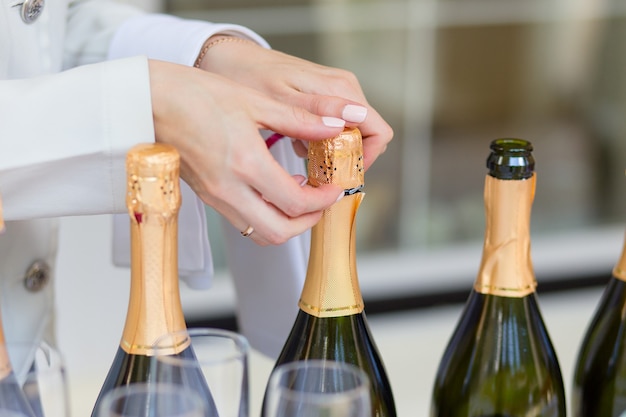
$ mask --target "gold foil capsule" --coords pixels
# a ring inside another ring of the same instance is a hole
[[[317,186],[324,184],[336,184],[347,190],[357,190],[363,187],[364,183],[363,151],[362,136],[358,128],[347,128],[336,137],[319,141],[309,141],[308,160],[309,185]]]
[[[141,222],[144,215],[148,213],[152,213],[167,217],[177,214],[181,203],[179,180],[180,157],[176,149],[170,145],[160,144],[141,144],[134,147],[128,152],[126,161],[127,175],[127,206],[130,214],[137,222]]]

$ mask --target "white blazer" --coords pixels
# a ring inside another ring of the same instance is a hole
[[[25,24],[20,16],[19,0],[0,0],[0,187],[7,229],[0,237],[0,299],[6,339],[34,340],[44,337],[53,339],[53,287],[50,280],[42,279],[42,285],[25,285],[25,274],[35,261],[41,261],[54,271],[58,225],[54,218],[60,216],[126,212],[124,159],[127,150],[136,143],[154,141],[147,63],[147,57],[192,65],[204,41],[215,33],[231,33],[252,39],[267,47],[265,41],[248,29],[235,25],[191,21],[163,15],[147,15],[132,7],[106,0],[48,0],[40,16],[32,24]],[[308,234],[301,235],[280,246],[262,248],[242,236],[225,221],[221,238],[227,247],[228,260],[237,293],[239,326],[254,347],[270,356],[277,356],[293,322],[305,272],[308,253]],[[191,286],[209,285],[212,265],[204,221],[204,207],[186,187],[180,219],[180,254],[192,254],[181,261],[181,270]],[[295,156],[288,141],[282,141],[272,148],[272,152],[290,173],[304,173],[303,163]],[[121,263],[128,250],[119,242],[114,248]]]

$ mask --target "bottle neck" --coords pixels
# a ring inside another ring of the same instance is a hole
[[[7,376],[12,372],[12,368],[9,357],[5,338],[0,315],[0,380],[4,379]]]
[[[177,253],[177,215],[163,216],[158,213],[144,213],[139,217],[131,220],[131,276],[129,305],[122,339],[120,345],[122,349],[131,354],[154,355],[156,351],[153,346],[158,339],[166,334],[186,329],[179,291]],[[174,350],[183,350],[184,346],[172,346]]]
[[[618,262],[615,266],[613,270],[613,275],[614,277],[623,281],[626,281],[626,236],[625,238],[624,245],[623,247],[621,256]]]
[[[365,194],[360,192],[345,197],[325,211],[320,221],[312,229],[310,254],[305,282],[299,304],[300,309],[309,314],[318,317],[337,317],[357,314],[363,312],[363,301],[359,286],[356,265],[356,247],[355,232],[356,214]]]
[[[534,198],[536,175],[526,180],[502,180],[490,176],[486,176],[484,197],[486,213],[486,228],[482,259],[474,288],[478,293],[509,297],[523,297],[534,292],[536,287],[536,281],[532,264],[530,250],[530,218],[532,203]]]
[[[0,379],[3,379],[10,374],[12,369],[9,358],[5,339],[3,325],[2,321],[2,317],[0,315]],[[4,229],[3,211],[1,198],[0,201],[0,231]]]

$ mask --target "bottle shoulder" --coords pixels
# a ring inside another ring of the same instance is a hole
[[[335,317],[317,317],[299,310],[292,328],[278,360],[279,363],[302,359],[331,359],[337,355],[344,356],[344,352],[375,349],[373,340],[364,313]]]
[[[364,371],[370,378],[372,393],[372,397],[377,399],[374,402],[374,417],[396,417],[395,405],[390,383],[380,354],[375,344],[364,313],[338,317],[316,317],[300,310],[291,331],[277,360],[275,366],[294,361],[316,359],[323,359],[349,363],[355,365]]]
[[[607,379],[613,378],[609,375],[622,374],[626,378],[626,359],[624,354],[626,343],[626,282],[612,276],[607,285],[588,324],[580,346],[575,368],[575,381],[584,378],[583,374],[605,374],[602,378]]]
[[[562,416],[565,408],[564,387],[557,357],[540,314],[535,293],[522,298],[500,297],[473,292],[469,298],[462,316],[443,354],[436,377],[433,399],[433,407],[438,410],[465,406],[470,403],[483,404],[485,410],[493,407],[511,415],[525,414],[518,407],[538,407],[546,412],[537,415]],[[452,397],[458,400],[458,406],[449,404]],[[534,404],[524,403],[524,398],[533,399]],[[454,412],[437,415],[452,415],[459,412],[460,408]]]

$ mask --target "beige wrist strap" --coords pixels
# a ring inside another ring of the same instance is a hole
[[[251,40],[234,36],[228,35],[218,35],[210,38],[205,44],[201,50],[194,64],[194,67],[199,68],[205,56],[209,49],[216,45],[229,42],[246,43],[257,45],[257,43]]]

